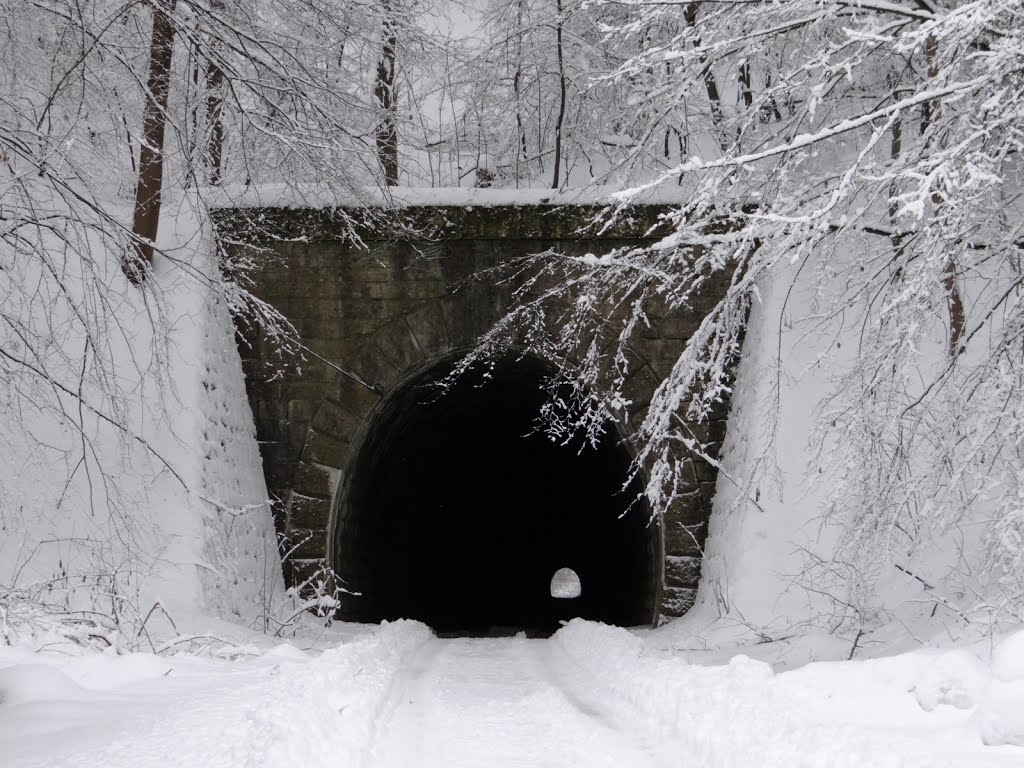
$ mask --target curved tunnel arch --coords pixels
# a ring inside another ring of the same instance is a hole
[[[343,600],[341,618],[365,621],[415,617],[443,633],[475,635],[523,631],[540,636],[552,632],[561,620],[579,616],[625,626],[651,624],[656,617],[662,581],[662,534],[642,497],[624,514],[641,489],[636,481],[623,492],[631,457],[611,425],[598,446],[556,445],[534,428],[544,396],[543,383],[554,369],[534,356],[500,360],[484,381],[479,374],[462,376],[442,395],[434,385],[449,374],[456,358],[448,357],[413,376],[380,403],[348,465],[332,524],[331,561],[347,588],[360,594]],[[563,566],[575,570],[582,583],[582,595],[570,600],[551,597],[551,576]]]

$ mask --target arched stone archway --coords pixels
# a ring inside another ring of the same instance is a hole
[[[341,220],[337,213],[316,209],[219,212],[217,226],[229,258],[244,256],[260,264],[251,277],[253,293],[279,310],[298,330],[306,347],[305,359],[282,360],[276,345],[257,328],[242,327],[240,347],[269,489],[277,501],[275,514],[286,557],[286,580],[296,585],[315,572],[331,566],[344,575],[356,553],[344,553],[334,534],[341,530],[355,542],[361,534],[345,517],[351,508],[341,497],[363,471],[358,455],[390,403],[410,383],[469,347],[508,309],[515,284],[495,281],[491,270],[508,259],[546,250],[576,255],[640,241],[664,210],[657,206],[638,207],[634,216],[597,238],[575,234],[596,210],[584,207],[521,206],[480,208],[406,208],[414,236],[368,228],[360,233],[366,248],[349,245],[350,220]],[[716,474],[715,468],[697,459],[689,459],[690,472],[678,504],[663,518],[658,547],[649,547],[641,611],[610,620],[624,622],[682,615],[693,601]],[[651,328],[632,339],[631,376],[627,383],[632,423],[639,423],[656,387],[725,285],[708,284],[702,301],[690,311],[652,318]],[[714,451],[724,435],[727,401],[710,424],[692,426]],[[247,224],[255,216],[276,234],[274,241],[252,237]],[[356,618],[360,609],[346,602],[341,614]],[[650,600],[660,600],[655,609],[648,611]]]
[[[480,634],[501,630],[543,634],[557,629],[558,621],[578,616],[621,625],[651,624],[657,617],[662,577],[661,525],[650,516],[639,481],[624,489],[632,460],[613,424],[595,446],[579,440],[564,445],[549,440],[538,422],[546,381],[554,369],[533,357],[508,357],[487,370],[487,378],[470,372],[440,391],[436,385],[450,373],[454,360],[442,360],[395,390],[377,408],[347,467],[332,524],[329,558],[338,576],[358,595],[342,596],[341,617],[369,622],[402,617],[421,619],[439,631]],[[586,587],[577,600],[560,600],[550,595],[551,577],[562,567],[572,567]]]

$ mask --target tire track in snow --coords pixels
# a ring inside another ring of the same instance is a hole
[[[637,750],[648,754],[656,765],[677,766],[685,756],[675,735],[667,735],[665,729],[638,707],[609,690],[605,682],[594,676],[590,670],[576,662],[552,639],[543,648],[542,661],[551,680],[578,709],[609,728],[617,730],[636,745]]]
[[[432,640],[435,650],[423,659],[424,665],[409,676],[402,698],[387,723],[380,726],[371,768],[477,768],[481,767],[564,768],[568,766],[650,768],[661,765],[636,739],[618,729],[610,719],[564,690],[547,663],[549,641],[520,638]]]
[[[425,767],[422,761],[423,750],[420,743],[428,735],[415,716],[419,713],[411,704],[424,700],[428,674],[443,646],[432,637],[419,651],[393,682],[388,695],[373,723],[371,737],[366,746],[363,766],[388,765]]]

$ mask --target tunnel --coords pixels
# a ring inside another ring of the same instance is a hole
[[[577,616],[622,626],[650,625],[655,617],[662,570],[660,526],[652,520],[637,479],[625,488],[631,458],[611,423],[596,446],[578,438],[564,445],[550,440],[539,426],[539,415],[551,369],[537,358],[509,358],[496,363],[486,375],[470,371],[441,392],[437,386],[452,370],[452,361],[440,363],[401,387],[383,402],[359,446],[335,520],[333,552],[334,568],[352,594],[342,602],[341,619],[373,622],[403,618],[420,619],[440,634],[474,636],[525,633],[544,637],[557,629],[560,622]],[[573,578],[574,591],[560,595],[552,576]]]

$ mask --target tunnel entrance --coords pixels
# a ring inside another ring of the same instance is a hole
[[[661,577],[661,533],[642,498],[623,514],[642,488],[635,482],[624,491],[630,457],[611,426],[597,447],[555,444],[537,430],[537,418],[546,394],[542,387],[551,370],[538,359],[509,359],[498,363],[485,380],[478,372],[465,375],[442,395],[434,385],[450,373],[452,363],[442,363],[401,388],[385,402],[371,425],[351,468],[334,529],[334,568],[350,588],[361,595],[344,599],[341,618],[364,621],[415,618],[446,634],[551,634],[562,620],[578,616],[624,626],[651,624],[655,617]],[[577,573],[581,589],[572,600],[551,595],[552,576],[565,567]]]

